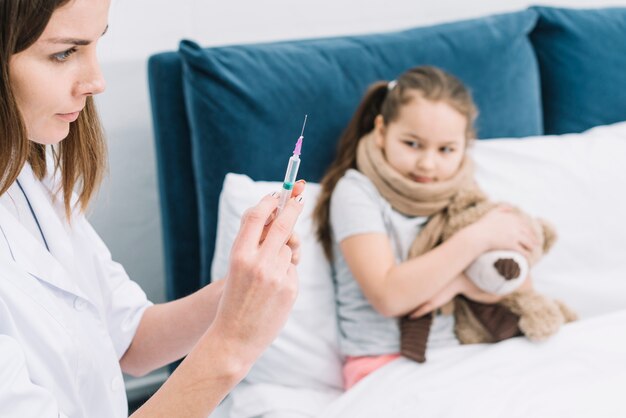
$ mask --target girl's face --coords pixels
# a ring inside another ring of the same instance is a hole
[[[108,13],[110,0],[70,0],[70,2],[54,11],[48,24],[39,39],[27,49],[11,57],[9,62],[10,80],[18,106],[25,123],[29,139],[40,144],[56,144],[68,136],[70,123],[74,122],[85,105],[87,97],[103,92],[105,85],[96,55],[96,43],[107,29]]]
[[[388,163],[404,176],[416,182],[423,183],[429,183],[447,180],[454,176],[459,169],[465,153],[467,138],[466,139],[467,118],[443,101],[430,101],[416,94],[413,99],[402,107],[396,120],[386,124],[381,115],[376,118],[374,132],[377,144],[383,151]]]

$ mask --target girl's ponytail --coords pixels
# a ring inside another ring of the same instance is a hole
[[[335,159],[321,181],[321,191],[313,215],[313,219],[316,225],[317,237],[321,243],[325,254],[328,260],[332,260],[332,240],[330,222],[330,200],[334,189],[337,183],[349,168],[356,168],[356,153],[359,140],[374,129],[375,118],[381,113],[381,109],[388,93],[388,82],[380,81],[371,85],[366,92],[359,106],[339,140]]]

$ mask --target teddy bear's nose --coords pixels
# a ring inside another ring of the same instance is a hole
[[[515,260],[510,258],[504,259],[498,259],[494,264],[494,266],[500,275],[504,277],[507,280],[511,280],[520,276],[521,270],[518,264]]]

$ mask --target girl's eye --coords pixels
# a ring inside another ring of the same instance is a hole
[[[420,147],[420,145],[419,143],[414,141],[407,140],[402,142],[404,143],[404,144],[412,148],[414,148],[416,149]]]
[[[450,153],[454,151],[455,150],[451,147],[443,147],[440,149],[442,153]]]
[[[70,56],[71,55],[77,51],[76,46],[65,51],[52,55],[52,59],[55,61],[60,62],[65,62]]]

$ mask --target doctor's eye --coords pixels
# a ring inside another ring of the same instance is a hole
[[[71,55],[77,51],[77,47],[73,47],[65,51],[54,54],[51,57],[53,61],[61,63],[65,62]]]

